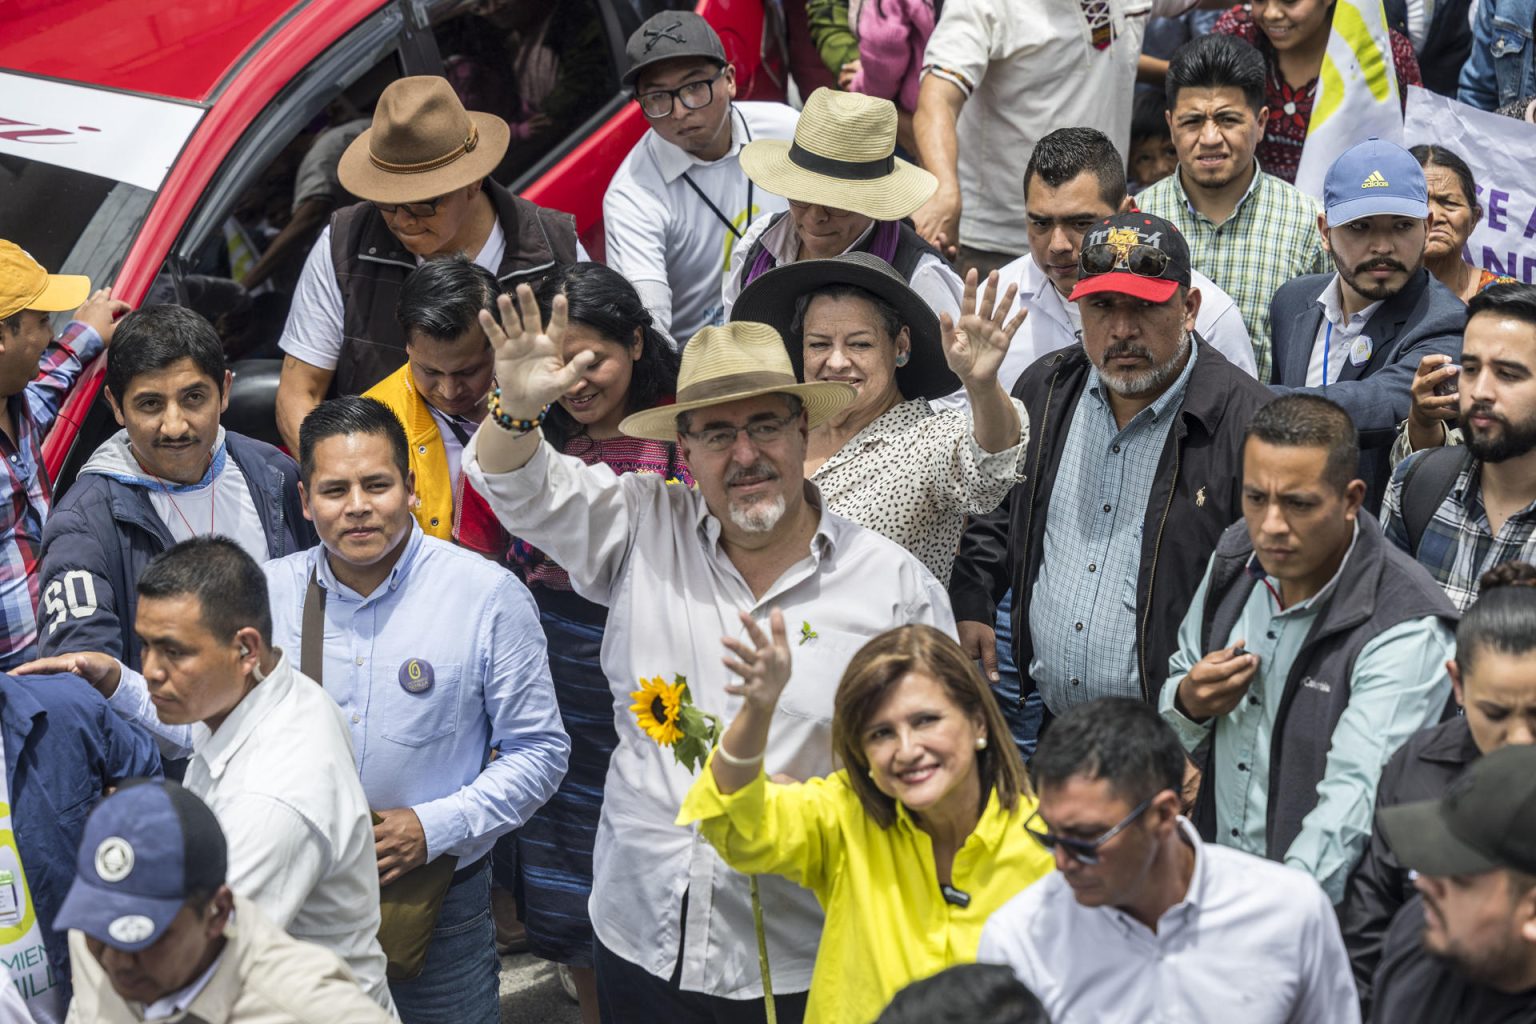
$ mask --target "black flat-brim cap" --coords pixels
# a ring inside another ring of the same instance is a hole
[[[626,45],[627,68],[621,81],[624,88],[633,89],[640,74],[647,68],[666,61],[682,58],[699,58],[711,60],[722,66],[728,63],[720,37],[705,18],[692,12],[665,11],[652,16],[631,35]]]

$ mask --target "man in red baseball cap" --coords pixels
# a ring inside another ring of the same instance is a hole
[[[28,253],[10,241],[0,240],[0,446],[12,515],[0,535],[0,669],[6,670],[36,657],[37,559],[52,492],[43,464],[41,442],[82,370],[111,340],[115,317],[128,310],[128,304],[112,299],[110,288],[91,293],[88,277],[50,274]],[[49,314],[75,309],[64,332],[55,340]]]

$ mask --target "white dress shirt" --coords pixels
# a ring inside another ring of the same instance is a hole
[[[378,873],[371,819],[340,710],[318,684],[294,670],[285,654],[270,674],[245,696],[214,732],[203,723],[172,727],[159,722],[143,676],[125,666],[109,705],[160,738],[169,756],[191,756],[183,784],[210,807],[224,831],[228,847],[227,883],[236,894],[251,899],[273,923],[294,937],[330,950],[346,962],[361,986],[384,1008],[394,1009],[385,978],[386,959],[376,937],[380,924]]]
[[[1052,352],[1078,343],[1081,320],[1076,303],[1068,302],[1028,253],[999,269],[998,296],[1004,295],[1010,283],[1018,286],[1017,305],[1029,310],[999,369],[999,380],[1010,393],[1020,376],[1033,362]],[[1196,318],[1196,331],[1204,340],[1250,377],[1257,373],[1251,339],[1234,300],[1205,275],[1191,271],[1191,286],[1201,293],[1201,305]],[[936,409],[963,408],[967,403],[963,389],[932,403]]]
[[[613,692],[618,744],[610,763],[595,847],[590,915],[597,938],[612,952],[662,979],[671,977],[679,959],[680,900],[690,894],[679,984],[684,990],[740,999],[761,997],[762,988],[746,877],[729,869],[701,836],[674,823],[693,777],[642,731],[629,707],[642,678],[685,676],[696,705],[728,723],[742,703],[724,691],[721,636],[745,637],[737,613],[747,610],[766,631],[770,609],[781,609],[792,636],[795,671],[775,711],[766,754],[766,770],[804,779],[832,772],[830,726],[836,685],[853,654],[875,635],[901,624],[928,623],[954,635],[954,621],[944,589],[916,559],[891,541],[824,510],[808,551],[758,599],[721,546],[721,527],[698,491],[648,474],[623,474],[556,453],[545,442],[523,468],[492,476],[480,470],[473,440],[466,454],[466,477],[508,527],[567,570],[575,593],[610,608],[600,660]],[[792,993],[808,989],[823,917],[813,894],[780,877],[760,878],[775,990]],[[801,641],[802,622],[817,636]],[[815,486],[807,485],[807,496],[820,503]]]
[[[1316,882],[1303,872],[1224,847],[1202,843],[1191,823],[1180,817],[1179,829],[1195,851],[1195,867],[1184,899],[1163,913],[1154,932],[1119,908],[1079,905],[1062,873],[1054,872],[1033,884],[992,915],[982,933],[977,961],[1006,964],[1041,1000],[1056,1024],[1359,1024],[1358,998],[1334,910]]]
[[[1375,301],[1347,318],[1343,312],[1340,277],[1336,272],[1316,301],[1325,314],[1315,337],[1306,378],[1306,387],[1320,387],[1338,380],[1347,362],[1359,366],[1368,361],[1373,351],[1373,339],[1363,333],[1366,326],[1385,300]]]

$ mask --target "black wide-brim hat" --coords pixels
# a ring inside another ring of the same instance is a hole
[[[944,357],[939,319],[927,302],[883,259],[865,252],[848,252],[833,258],[804,260],[771,269],[745,287],[732,308],[731,319],[770,323],[781,335],[797,378],[804,381],[803,334],[792,331],[796,302],[801,296],[816,293],[831,285],[852,285],[869,292],[895,308],[910,334],[911,346],[907,365],[895,368],[895,380],[904,399],[935,399],[952,394],[963,386],[961,380],[949,367]]]

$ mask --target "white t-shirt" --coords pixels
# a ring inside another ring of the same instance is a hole
[[[772,216],[767,214],[752,224],[732,255],[722,288],[722,299],[727,320],[742,289],[740,281],[744,261],[759,237],[763,238],[765,248],[774,255],[778,265],[784,265],[795,261],[799,243],[791,217],[786,216],[771,226]],[[931,253],[924,253],[915,264],[909,282],[913,290],[938,314],[947,312],[953,321],[958,321],[964,285],[962,280],[947,263]],[[873,224],[844,251],[849,252],[864,244],[877,225]]]
[[[1324,316],[1315,338],[1307,372],[1306,387],[1319,387],[1338,380],[1347,363],[1361,365],[1369,361],[1373,350],[1373,340],[1362,333],[1384,300],[1370,304],[1346,319],[1343,311],[1339,277],[1335,274],[1318,298],[1317,303],[1323,308]]]
[[[177,542],[201,536],[222,535],[235,540],[258,564],[279,553],[268,551],[265,531],[255,502],[242,471],[226,450],[223,470],[210,485],[194,490],[170,493],[151,486],[145,490],[157,515]]]
[[[285,353],[321,369],[334,370],[338,362],[343,342],[343,297],[331,255],[331,227],[328,223],[320,234],[303,267],[286,324],[279,345]],[[474,259],[475,263],[494,273],[505,255],[506,241],[500,222],[497,218],[484,245]],[[418,266],[425,261],[417,257]]]
[[[750,183],[739,164],[739,149],[750,140],[792,138],[799,114],[783,103],[743,102],[732,105],[732,146],[725,156],[713,162],[702,162],[648,129],[613,175],[603,203],[607,263],[633,284],[660,328],[682,345],[701,328],[725,322],[717,284],[735,249],[744,246],[689,184],[689,180],[740,232],[758,216],[787,210],[786,200]]]
[[[962,196],[960,242],[986,251],[1026,254],[1027,232],[1021,180],[1036,141],[1062,126],[1092,127],[1103,131],[1124,155],[1128,151],[1135,73],[1149,16],[1176,17],[1193,5],[1192,0],[1104,0],[1111,40],[1103,51],[1092,46],[1092,32],[1081,0],[948,0],[925,50],[924,74],[937,74],[961,88],[967,97],[957,128],[959,140],[958,172]]]
[[[999,294],[1003,294],[1011,283],[1019,286],[1018,304],[1030,310],[1014,339],[999,370],[999,380],[1010,393],[1022,373],[1040,357],[1077,343],[1082,317],[1076,303],[1068,302],[1040,269],[1031,255],[1027,254],[999,269]],[[1204,340],[1245,373],[1256,376],[1256,366],[1250,337],[1234,299],[1199,271],[1191,271],[1191,286],[1201,294],[1201,305],[1196,318],[1196,330]],[[936,408],[958,408],[967,404],[963,390],[930,403]]]

